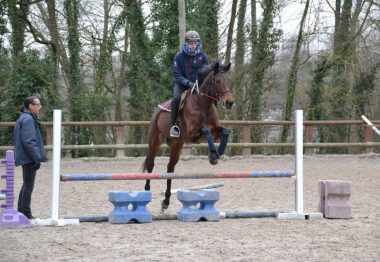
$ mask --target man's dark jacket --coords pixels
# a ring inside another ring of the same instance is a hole
[[[40,123],[36,116],[29,110],[25,109],[24,110],[21,115],[16,122],[14,133],[15,157],[15,166],[44,162],[47,160],[46,154],[43,143],[40,127]]]
[[[187,55],[184,51],[179,51],[176,55],[174,59],[173,66],[173,74],[174,80],[173,78],[174,83],[177,83],[187,88],[191,88],[197,79],[197,75],[200,70],[203,66],[208,65],[208,59],[206,55],[202,52],[201,52],[194,56]]]

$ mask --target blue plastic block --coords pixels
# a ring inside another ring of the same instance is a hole
[[[182,222],[186,222],[207,221],[220,221],[220,215],[219,211],[214,206],[215,202],[219,200],[219,196],[220,194],[218,190],[204,190],[196,191],[182,190],[177,191],[177,197],[179,201],[183,204],[183,208],[177,213],[177,220]]]
[[[119,224],[132,222],[144,223],[148,223],[152,222],[152,215],[150,211],[146,209],[147,204],[151,201],[152,197],[152,193],[149,191],[136,191],[131,193],[114,191],[109,193],[109,201],[114,205],[114,209],[109,214],[109,223],[117,223]]]

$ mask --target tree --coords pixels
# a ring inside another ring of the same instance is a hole
[[[20,92],[14,92],[12,87],[18,86],[22,88],[23,83],[21,81],[24,80],[19,78],[18,73],[22,71],[23,64],[22,63],[24,51],[25,34],[26,24],[26,20],[29,10],[29,1],[25,0],[18,1],[12,0],[7,0],[8,15],[11,27],[11,51],[12,56],[11,69],[11,73],[9,81],[4,95],[8,97],[5,108],[6,107],[8,111],[2,118],[6,121],[11,121],[17,119],[17,109],[19,106],[21,101],[26,97],[25,94],[27,90],[20,90]]]
[[[285,101],[285,107],[283,111],[283,120],[290,120],[293,111],[293,107],[295,94],[297,83],[297,78],[299,62],[299,55],[301,47],[303,40],[303,29],[306,19],[309,7],[310,0],[306,0],[305,6],[301,21],[298,35],[294,52],[292,59],[288,76],[287,87],[287,91]],[[286,142],[288,136],[289,130],[289,126],[284,126],[281,135],[281,142]]]
[[[149,40],[145,33],[145,28],[141,5],[139,1],[135,0],[128,2],[125,6],[130,27],[130,47],[131,51],[128,60],[129,70],[127,73],[127,82],[130,89],[130,95],[128,100],[130,116],[132,120],[145,119],[149,119],[153,110],[157,104],[155,93],[155,82],[150,80],[155,77],[157,73],[154,60],[153,59],[153,54],[149,48]],[[144,137],[142,131],[136,128],[134,134],[129,138],[139,142]]]
[[[250,84],[247,88],[247,97],[249,97],[246,106],[246,110],[244,114],[249,119],[257,120],[261,118],[260,116],[262,103],[262,97],[264,90],[264,78],[266,70],[274,64],[274,52],[277,48],[277,44],[281,33],[281,31],[274,28],[273,23],[274,17],[278,10],[275,0],[265,0],[262,2],[263,12],[263,17],[259,27],[258,25],[257,16],[256,1],[251,0],[252,10],[251,14],[252,26],[251,36],[252,54],[252,58],[250,68],[250,76],[251,80]],[[255,142],[260,141],[260,134],[258,130],[254,131],[251,139]]]
[[[79,39],[79,30],[78,19],[80,15],[79,12],[79,0],[64,0],[64,8],[66,17],[68,32],[68,37],[69,65],[66,73],[68,77],[69,86],[68,91],[68,106],[70,118],[71,121],[86,121],[90,120],[89,116],[92,111],[87,102],[86,98],[89,94],[85,91],[82,77],[79,66],[81,45]],[[86,127],[74,127],[68,135],[71,144],[87,144],[91,142],[91,133]],[[80,156],[87,155],[87,152],[82,151],[79,155],[76,150],[72,152],[77,154],[74,156]]]
[[[219,4],[219,0],[198,0],[194,2],[194,8],[189,3],[188,13],[189,11],[188,20],[188,24],[187,26],[188,30],[195,30],[199,32],[202,39],[203,50],[208,56],[210,60],[219,60],[219,54],[218,52],[219,48],[218,22]]]
[[[235,60],[235,68],[233,78],[234,94],[237,101],[236,106],[236,114],[244,119],[246,116],[244,110],[248,99],[246,95],[246,90],[247,84],[246,75],[245,56],[247,48],[246,45],[246,37],[245,33],[246,25],[246,14],[247,0],[241,0],[239,5],[237,27],[236,39]]]

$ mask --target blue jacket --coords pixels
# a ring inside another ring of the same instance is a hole
[[[173,65],[173,79],[174,83],[177,83],[187,88],[192,88],[191,83],[194,83],[197,79],[197,75],[200,70],[204,65],[208,65],[208,59],[205,53],[201,52],[194,56],[189,56],[182,50],[176,54],[174,58]]]
[[[41,134],[40,126],[41,124],[37,118],[30,110],[24,109],[24,110],[16,122],[14,133],[15,157],[15,164],[16,166],[34,163],[37,162],[45,162],[47,159],[45,151]]]

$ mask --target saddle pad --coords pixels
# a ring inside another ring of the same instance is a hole
[[[171,112],[171,105],[172,99],[170,99],[158,105],[158,107],[164,111]],[[180,109],[180,111],[185,103],[187,97],[190,92],[189,90],[185,90],[182,94],[181,96]]]
[[[170,107],[171,107],[171,103],[172,99],[170,99],[158,105],[159,108],[165,111],[170,112],[171,112]]]

